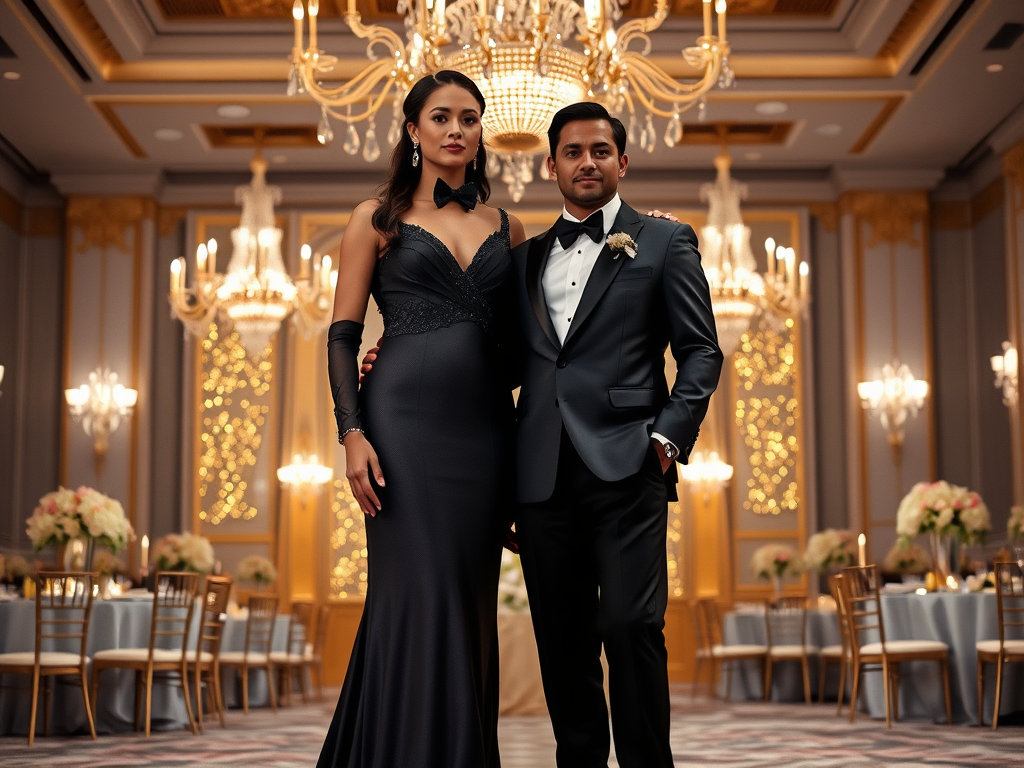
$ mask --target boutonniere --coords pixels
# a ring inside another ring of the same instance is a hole
[[[630,259],[635,258],[637,254],[637,248],[636,244],[630,235],[624,232],[617,232],[608,236],[607,240],[607,244],[610,249],[615,255],[612,259],[617,259],[622,252],[625,252]]]

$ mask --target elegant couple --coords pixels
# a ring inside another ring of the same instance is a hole
[[[667,500],[675,487],[674,461],[687,461],[722,366],[708,290],[691,226],[637,214],[615,192],[628,166],[623,125],[598,104],[576,103],[557,112],[550,127],[548,168],[564,197],[564,214],[546,233],[528,241],[519,220],[484,204],[489,194],[481,121],[486,103],[474,83],[459,72],[443,71],[418,81],[404,101],[406,128],[379,198],[357,205],[342,244],[334,316],[328,342],[331,388],[352,491],[366,514],[369,590],[341,696],[318,765],[331,768],[497,768],[498,675],[496,593],[502,543],[521,552],[559,768],[607,768],[610,741],[600,650],[608,660],[612,732],[622,768],[668,768],[673,764],[669,741],[670,708],[665,645]],[[360,388],[358,355],[363,320],[371,293],[384,315],[384,338]],[[663,368],[669,345],[679,373],[670,391]],[[514,411],[510,391],[522,386]]]

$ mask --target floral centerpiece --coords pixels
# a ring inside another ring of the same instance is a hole
[[[751,561],[751,566],[756,577],[760,579],[771,580],[776,594],[781,594],[781,579],[786,576],[796,576],[803,572],[804,566],[794,549],[788,546],[779,544],[767,544],[755,551]]]
[[[502,553],[502,560],[498,588],[499,605],[516,612],[521,612],[528,609],[528,597],[519,556],[503,548]]]
[[[96,542],[108,548],[115,553],[124,549],[135,535],[122,506],[119,502],[91,488],[81,486],[75,491],[62,487],[42,497],[32,515],[27,521],[27,533],[36,551],[51,545],[62,547],[72,540],[84,539],[90,552]],[[91,568],[91,556],[87,554],[84,568]]]
[[[931,538],[933,562],[943,582],[951,571],[950,542],[954,540],[970,543],[983,541],[991,526],[989,511],[979,495],[966,488],[952,485],[945,481],[932,483],[917,483],[902,500],[897,513],[897,532],[900,543],[906,546],[915,535],[928,534]]]
[[[186,532],[179,534],[168,534],[154,543],[150,561],[160,570],[182,570],[209,573],[214,567],[214,552],[209,540],[199,535]]]
[[[814,534],[808,540],[804,554],[803,561],[807,568],[818,573],[824,572],[829,568],[850,566],[855,562],[856,558],[854,536],[847,530],[839,530],[829,528]]]
[[[257,555],[251,555],[244,558],[239,564],[236,572],[236,576],[240,582],[252,584],[259,588],[269,586],[275,583],[277,579],[277,572],[272,562],[265,557]]]
[[[93,570],[97,572],[102,576],[110,576],[125,570],[125,565],[123,561],[111,552],[107,551],[100,551],[95,555],[93,563]]]
[[[1012,506],[1007,524],[1007,532],[1009,539],[1014,541],[1024,539],[1024,505]]]
[[[896,543],[885,556],[884,565],[886,571],[894,573],[923,574],[930,570],[932,566],[932,560],[925,548],[913,543]]]
[[[6,558],[4,573],[9,581],[17,582],[30,575],[31,571],[28,561],[23,556],[17,555]]]

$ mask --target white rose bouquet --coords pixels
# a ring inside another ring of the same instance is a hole
[[[153,547],[151,559],[159,570],[185,570],[208,574],[214,567],[214,552],[209,540],[202,536],[186,532],[179,534],[170,534],[158,540]]]
[[[125,565],[123,561],[112,553],[105,550],[96,553],[93,560],[93,570],[102,575],[113,575],[125,570]]]
[[[809,538],[803,557],[804,563],[809,570],[821,573],[831,566],[845,567],[853,564],[856,559],[854,538],[849,530],[839,530],[830,528],[816,533]]]
[[[501,567],[498,588],[499,605],[502,605],[513,611],[520,612],[528,609],[528,598],[519,556],[514,554],[507,550],[503,550]]]
[[[785,545],[775,544],[768,544],[755,551],[751,561],[751,566],[755,575],[759,578],[769,580],[775,577],[792,576],[798,575],[803,572],[804,568],[803,564],[793,548]]]
[[[1011,507],[1010,514],[1007,525],[1007,529],[1008,537],[1012,540],[1019,540],[1024,538],[1024,505],[1019,505]]]
[[[941,536],[956,536],[965,543],[981,542],[991,527],[989,511],[979,495],[965,488],[951,485],[944,480],[933,483],[917,483],[902,501],[897,512],[897,532],[904,546],[916,535],[933,532]]]
[[[904,545],[898,543],[891,548],[885,558],[884,564],[886,571],[896,573],[920,574],[929,571],[932,566],[932,559],[925,549],[918,545],[911,543]]]
[[[255,555],[246,556],[239,564],[236,573],[238,580],[242,582],[254,584],[258,586],[268,586],[274,584],[277,579],[277,572],[271,561],[263,556]]]
[[[91,488],[81,486],[75,491],[61,487],[41,498],[37,507],[27,521],[27,533],[37,551],[51,544],[62,545],[73,539],[85,537],[90,538],[116,552],[125,548],[135,535],[120,503]]]

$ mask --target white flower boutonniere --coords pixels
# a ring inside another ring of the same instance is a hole
[[[637,253],[637,248],[636,244],[630,235],[624,232],[616,232],[608,236],[607,241],[607,245],[615,255],[612,259],[617,259],[622,252],[625,252],[631,259],[636,257]]]

